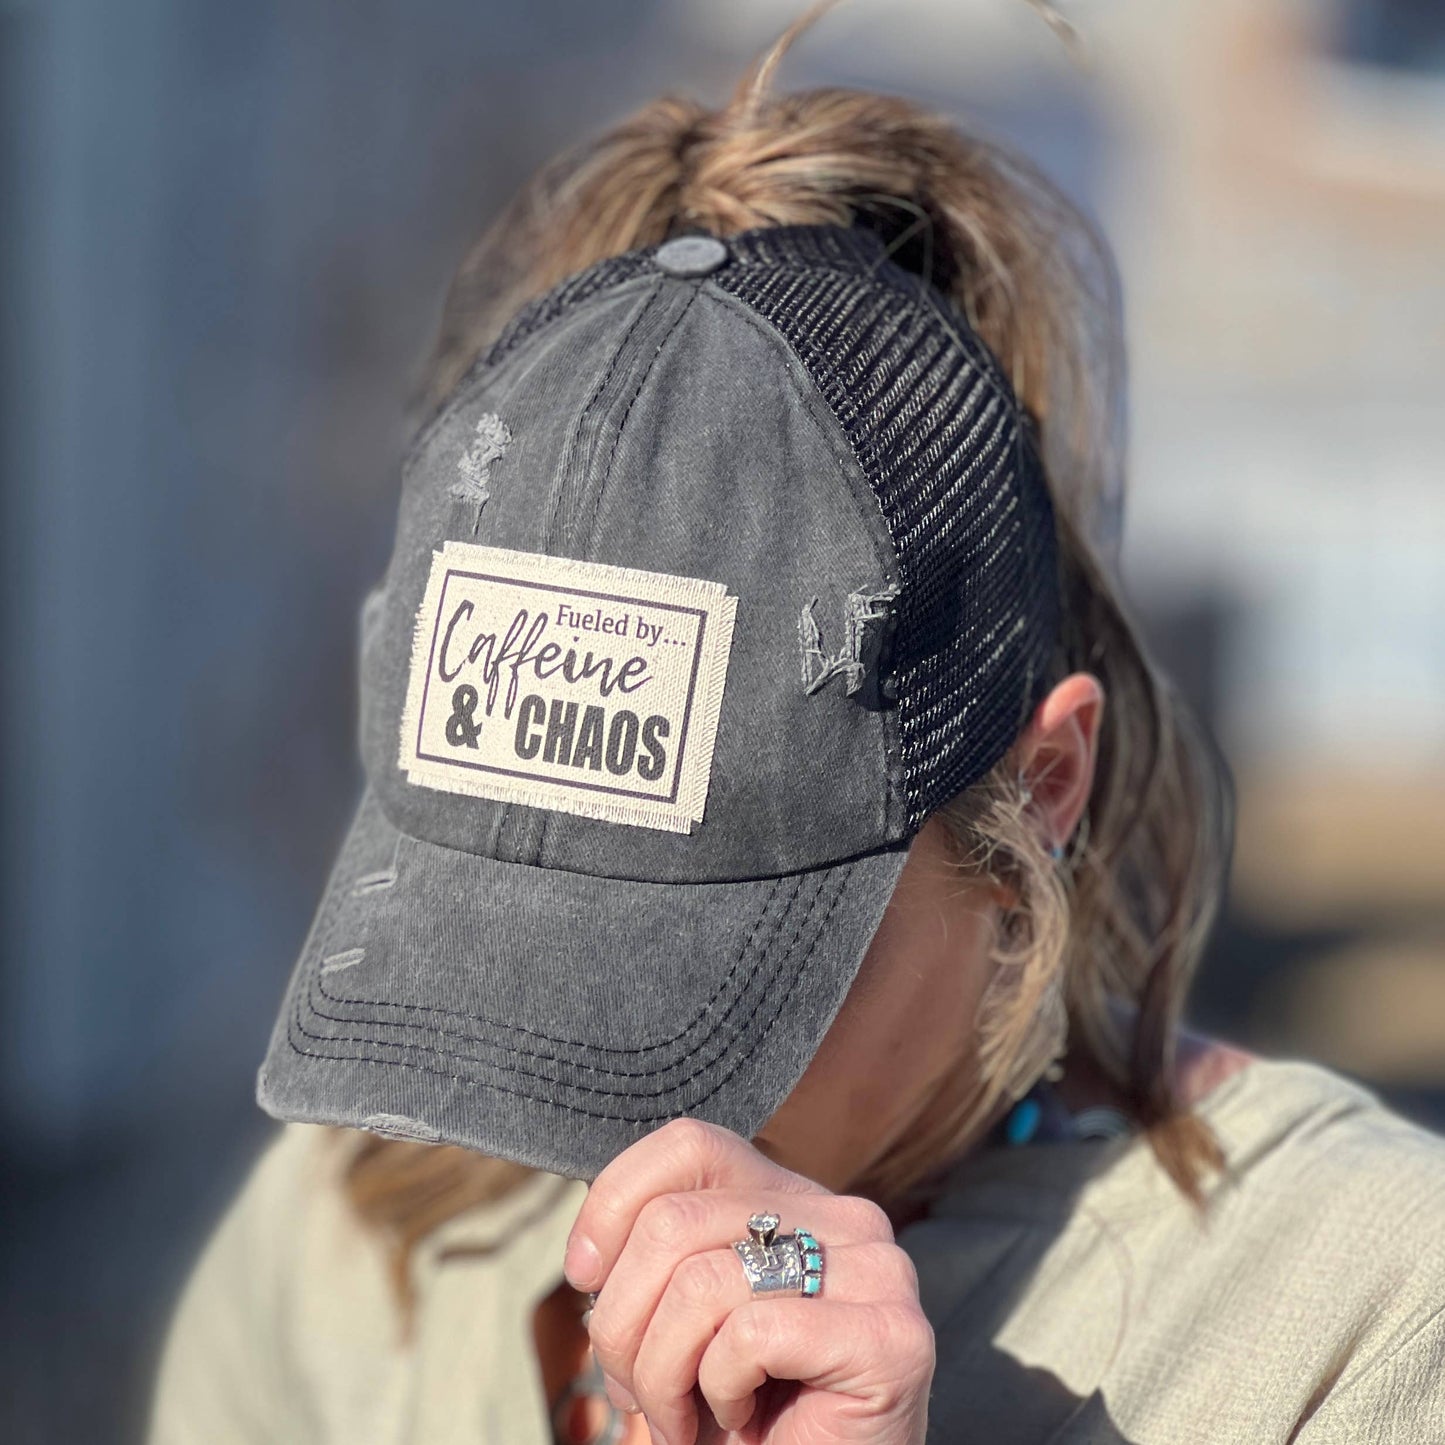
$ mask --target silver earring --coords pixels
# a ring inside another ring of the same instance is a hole
[[[1050,846],[1049,852],[1051,859],[1056,863],[1062,862],[1065,854],[1065,848],[1061,843],[1056,843]]]

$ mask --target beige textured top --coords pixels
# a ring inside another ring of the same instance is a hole
[[[1233,1179],[1220,1185],[1203,1228],[1138,1139],[988,1148],[964,1162],[931,1217],[904,1231],[939,1341],[930,1440],[1010,1445],[1209,1442],[1445,1445],[1445,1139],[1410,1125],[1353,1082],[1312,1063],[1260,1059],[1220,1083],[1200,1104],[1229,1156]],[[452,1220],[421,1246],[414,1261],[418,1306],[412,1343],[402,1346],[378,1247],[352,1219],[337,1186],[344,1154],[323,1130],[290,1125],[264,1157],[208,1247],[183,1297],[165,1350],[150,1445],[478,1445],[547,1445],[549,1438],[529,1322],[534,1305],[559,1282],[562,1248],[583,1187],[540,1174],[509,1198]]]

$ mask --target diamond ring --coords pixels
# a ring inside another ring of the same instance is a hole
[[[806,1229],[796,1228],[792,1234],[779,1235],[780,1218],[775,1213],[756,1213],[747,1222],[748,1238],[733,1242],[754,1295],[770,1297],[815,1297],[821,1293],[823,1273],[821,1248],[815,1236]]]

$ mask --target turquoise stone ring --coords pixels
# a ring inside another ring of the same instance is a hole
[[[748,1220],[749,1238],[733,1242],[754,1295],[773,1297],[816,1297],[821,1293],[823,1273],[821,1245],[810,1231],[800,1228],[791,1234],[778,1235],[779,1220],[775,1214],[756,1214]]]
[[[802,1251],[803,1278],[801,1292],[804,1297],[814,1297],[820,1294],[822,1285],[822,1262],[821,1249],[815,1237],[807,1230],[799,1228],[794,1231],[794,1236]]]

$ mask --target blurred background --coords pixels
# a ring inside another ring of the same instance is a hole
[[[386,559],[405,420],[452,266],[518,181],[557,148],[667,87],[720,98],[745,62],[798,11],[794,0],[349,0],[0,0],[0,746],[0,1101],[5,1192],[0,1437],[10,1443],[135,1441],[166,1312],[202,1238],[268,1132],[251,1087],[278,998],[356,792],[352,644],[356,606]],[[1159,650],[1207,717],[1237,773],[1241,824],[1232,902],[1194,996],[1192,1020],[1268,1053],[1317,1058],[1367,1083],[1412,1117],[1445,1128],[1445,10],[1434,0],[1080,0],[1062,7],[1084,33],[1090,59],[1082,68],[1023,0],[850,0],[794,51],[784,82],[899,89],[1031,154],[1100,222],[1120,258],[1132,350],[1132,469],[1123,570]]]

